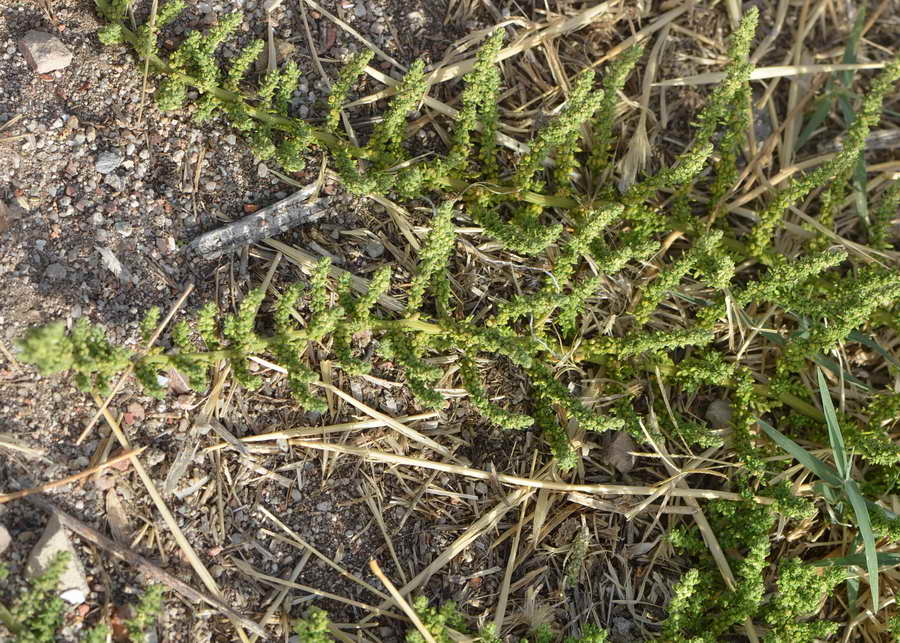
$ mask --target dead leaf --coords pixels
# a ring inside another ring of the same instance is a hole
[[[606,459],[620,473],[628,473],[634,468],[636,459],[631,453],[637,447],[630,435],[624,432],[616,432],[616,435],[610,444],[607,450]]]
[[[250,455],[247,447],[239,440],[220,422],[214,418],[201,414],[197,419],[195,423],[195,428],[202,431],[204,429],[212,428],[215,433],[221,438],[228,443],[243,455]]]
[[[168,386],[170,391],[178,395],[182,395],[190,393],[191,389],[185,377],[175,368],[170,368],[166,373],[168,380]]]
[[[122,472],[127,471],[131,464],[130,459],[126,459],[118,462],[109,466]],[[118,449],[111,454],[109,459],[112,459],[124,453],[124,449]]]
[[[106,512],[111,534],[114,540],[122,545],[129,545],[132,529],[128,519],[127,514],[116,490],[114,489],[108,489],[106,496]]]
[[[335,44],[336,36],[336,29],[333,27],[327,27],[326,32],[325,40],[323,46],[323,51],[327,51]]]
[[[651,551],[659,542],[659,538],[658,538],[650,542],[637,543],[627,546],[623,549],[623,553],[626,558],[633,558],[645,555]]]
[[[115,486],[117,479],[116,474],[106,469],[99,474],[94,480],[94,484],[96,488],[102,491],[106,491],[113,488]]]

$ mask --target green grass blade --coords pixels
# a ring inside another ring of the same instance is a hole
[[[835,486],[843,486],[843,481],[834,470],[824,462],[811,454],[795,442],[761,419],[757,419],[758,423],[766,434],[777,444],[791,455],[801,464],[813,472],[823,480]]]
[[[849,463],[843,438],[829,391],[821,369],[817,368],[817,379],[830,441],[838,474],[842,480],[849,480]]]
[[[879,566],[874,533],[872,527],[867,505],[865,498],[863,497],[855,480],[850,479],[845,481],[844,488],[853,508],[858,528],[863,540],[866,564],[873,605],[873,612],[877,613],[878,609],[879,590],[878,583]]]
[[[813,565],[820,567],[843,566],[850,566],[865,567],[867,563],[865,553],[857,553],[845,557],[829,559],[824,559],[814,562]],[[900,554],[887,552],[878,552],[877,557],[878,565],[880,569],[900,566]]]
[[[831,81],[829,80],[825,94],[815,101],[815,109],[799,135],[794,149],[800,150],[803,146],[812,136],[815,131],[825,122],[832,107],[834,98],[830,92]]]
[[[857,330],[853,330],[848,337],[848,339],[864,345],[879,353],[883,357],[894,365],[900,368],[900,361],[873,339]]]

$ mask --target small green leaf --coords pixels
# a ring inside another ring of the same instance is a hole
[[[859,553],[839,558],[822,559],[813,563],[817,567],[843,566],[853,566],[864,567],[867,563],[867,559],[865,553]],[[877,560],[879,568],[886,568],[900,566],[900,554],[888,552],[877,552]]]
[[[867,505],[865,498],[863,497],[855,480],[849,479],[844,484],[845,491],[853,507],[858,528],[863,540],[868,578],[873,605],[873,612],[877,613],[878,609],[879,590],[878,585],[878,560],[874,533],[872,527]]]
[[[811,454],[795,442],[761,419],[757,419],[760,426],[769,437],[792,456],[801,464],[829,483],[835,486],[843,486],[843,479],[838,476],[836,472],[824,462]]]
[[[831,445],[838,474],[844,480],[849,480],[850,472],[846,449],[831,397],[821,369],[816,368],[819,389],[829,435],[829,440]]]

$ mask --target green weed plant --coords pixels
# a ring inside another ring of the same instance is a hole
[[[401,368],[420,406],[438,410],[449,404],[435,386],[444,373],[428,358],[453,354],[470,405],[490,423],[506,429],[538,429],[564,472],[577,466],[576,432],[628,431],[637,440],[670,439],[688,446],[726,446],[736,455],[742,488],[779,497],[775,508],[720,505],[722,530],[732,529],[741,586],[728,594],[706,573],[689,573],[675,594],[665,632],[674,640],[712,640],[750,617],[769,623],[775,640],[804,640],[827,634],[830,626],[805,627],[794,622],[838,581],[832,574],[810,589],[807,568],[788,561],[779,570],[780,599],[764,600],[763,573],[768,564],[768,530],[777,513],[796,517],[816,509],[767,482],[784,465],[767,458],[778,439],[758,418],[774,413],[797,432],[822,427],[823,414],[807,401],[802,378],[815,364],[849,376],[828,355],[847,343],[862,343],[897,363],[873,338],[879,327],[899,327],[900,271],[874,262],[860,262],[818,235],[787,257],[774,244],[790,208],[819,194],[827,226],[861,157],[867,135],[879,121],[882,103],[900,77],[900,60],[888,61],[859,102],[837,155],[761,200],[751,229],[730,225],[726,202],[737,178],[750,116],[750,49],[759,15],[750,8],[728,43],[726,72],[695,119],[693,140],[672,162],[620,192],[614,184],[618,131],[614,116],[617,97],[643,50],[632,47],[605,69],[600,84],[591,69],[578,74],[562,108],[528,140],[527,152],[518,156],[498,144],[502,79],[496,60],[503,45],[502,29],[486,38],[464,83],[447,147],[430,156],[413,156],[407,145],[406,121],[429,90],[424,62],[418,60],[395,86],[383,113],[364,144],[356,145],[341,131],[342,110],[373,54],[354,54],[345,63],[318,120],[298,120],[288,109],[300,75],[292,62],[264,75],[254,91],[246,75],[264,45],[256,41],[221,66],[215,52],[240,24],[240,15],[229,15],[205,33],[192,32],[169,54],[160,50],[156,37],[184,8],[179,0],[161,5],[153,27],[127,28],[127,0],[96,0],[107,25],[99,33],[104,44],[128,44],[154,74],[160,110],[191,110],[198,122],[220,117],[241,133],[257,159],[275,161],[286,173],[301,170],[310,154],[323,152],[349,193],[436,202],[413,278],[404,286],[386,266],[376,272],[365,292],[354,292],[349,276],[332,281],[327,260],[320,262],[307,282],[289,287],[269,306],[262,290],[250,291],[234,312],[222,315],[213,301],[202,308],[193,324],[175,324],[170,346],[137,353],[110,343],[100,328],[81,318],[70,331],[60,322],[33,329],[19,342],[19,357],[46,375],[72,370],[80,387],[105,392],[112,378],[130,367],[150,395],[164,396],[156,375],[174,367],[199,391],[206,390],[211,366],[227,361],[236,383],[253,391],[263,383],[249,368],[250,357],[263,356],[287,369],[286,383],[300,407],[322,411],[326,403],[316,392],[319,376],[309,362],[312,346],[329,346],[335,364],[351,376],[371,371],[354,338],[371,334],[380,357]],[[460,225],[474,224],[515,262],[542,270],[544,278],[533,286],[472,311],[453,279]],[[846,419],[842,436],[879,482],[869,491],[884,492],[895,484],[900,451],[887,431],[900,412],[900,394],[871,390],[863,420]],[[629,386],[653,373],[664,375],[676,395],[716,396],[730,400],[733,421],[724,434],[651,400],[654,423]],[[607,333],[585,332],[599,296],[618,277],[654,258],[663,248],[667,257]],[[761,310],[777,311],[782,333],[761,334],[778,357],[765,379],[734,357],[723,334],[734,323],[756,328]],[[487,361],[505,364],[528,382],[528,404],[512,407],[486,386],[479,366]],[[895,181],[872,210],[866,231],[873,246],[886,248],[900,193]],[[874,504],[862,505],[847,495],[863,532],[863,505],[869,508],[871,532],[896,541],[900,520]],[[598,373],[607,384],[604,405],[586,402],[579,373]],[[406,302],[402,314],[389,314],[376,304],[388,292]],[[148,337],[158,321],[158,311],[150,311],[143,327]],[[714,610],[690,613],[700,596]],[[873,542],[865,536],[864,555],[869,566]],[[844,492],[857,483],[838,474]],[[683,241],[663,246],[670,234]],[[189,89],[200,95],[189,107]],[[680,542],[691,552],[689,533]],[[750,510],[754,520],[737,519]]]

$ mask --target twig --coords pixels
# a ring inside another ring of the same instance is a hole
[[[67,477],[59,480],[50,482],[34,487],[7,494],[0,494],[0,504],[28,496],[32,494],[46,491],[63,486],[90,476],[106,468],[114,465],[138,455],[144,451],[146,447],[130,450],[109,460]]]

